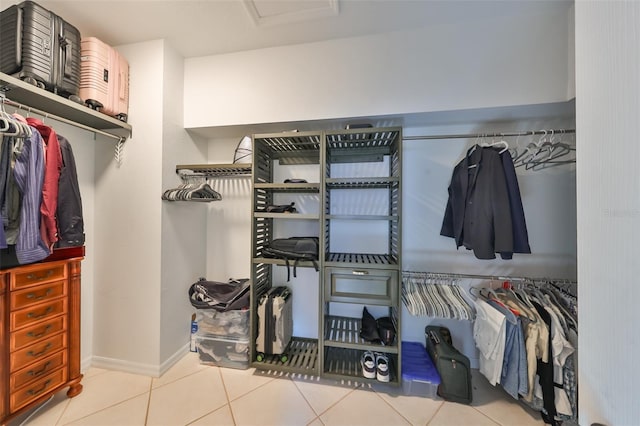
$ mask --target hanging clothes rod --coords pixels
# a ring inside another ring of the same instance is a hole
[[[424,140],[447,139],[469,139],[487,137],[513,137],[522,136],[545,135],[554,135],[571,134],[576,133],[576,129],[550,129],[548,130],[525,131],[521,132],[501,132],[487,133],[465,134],[455,134],[433,135],[411,136],[403,136],[403,141],[416,140]]]
[[[499,281],[522,282],[553,282],[569,284],[577,284],[575,280],[565,279],[539,278],[524,277],[502,276],[471,274],[446,273],[411,271],[402,271],[403,277],[431,277],[438,278],[461,279],[479,279]]]
[[[73,121],[41,110],[20,104],[5,97],[0,94],[0,103],[12,106],[27,112],[44,116],[47,119],[52,119],[59,122],[71,125],[78,128],[109,137],[110,138],[118,140],[119,143],[126,141],[126,137],[116,135],[82,124]]]

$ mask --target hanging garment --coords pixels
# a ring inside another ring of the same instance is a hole
[[[554,311],[550,307],[544,306],[551,319],[551,343],[553,363],[554,402],[557,413],[562,415],[571,416],[573,413],[569,399],[564,389],[564,377],[563,368],[567,359],[574,351],[573,347],[566,338],[561,328],[560,323]],[[535,392],[537,397],[542,397],[542,389],[537,385]]]
[[[513,252],[500,252],[502,259],[511,259],[514,252],[515,253],[531,254],[528,238],[528,234],[518,181],[511,155],[507,150],[498,155],[501,159],[507,187],[512,222],[513,244]]]
[[[504,390],[516,400],[519,394],[526,394],[528,391],[528,386],[526,352],[520,318],[502,303],[495,300],[488,300],[487,303],[505,315],[506,321],[506,335],[505,348],[500,383]]]
[[[22,202],[20,212],[20,227],[15,249],[16,255],[20,264],[24,264],[36,262],[45,258],[50,254],[49,247],[41,237],[40,226],[40,217],[44,170],[44,159],[42,139],[38,131],[33,131],[31,137],[25,139],[21,154],[16,160],[14,171],[15,180],[22,194]]]
[[[514,252],[511,211],[504,170],[499,153],[495,149],[475,146],[468,151],[464,158],[454,169],[448,190],[449,196],[440,234],[455,239],[457,248],[464,245],[467,249],[472,250],[478,259],[495,259],[495,253]]]
[[[6,226],[4,216],[5,207],[6,189],[9,173],[9,159],[10,151],[9,147],[10,139],[9,137],[3,137],[0,141],[0,249],[4,249],[8,248],[5,232],[4,230]]]
[[[67,139],[60,135],[57,136],[62,156],[62,165],[60,173],[57,206],[57,220],[59,241],[56,243],[56,247],[72,247],[84,245],[85,240],[83,216],[82,204],[77,174],[75,160],[71,146]]]
[[[21,196],[20,191],[15,181],[14,173],[13,172],[17,158],[20,154],[22,149],[22,138],[5,135],[2,144],[3,157],[0,169],[0,191],[4,191],[2,201],[0,204],[0,212],[4,227],[4,231],[5,243],[9,245],[15,245],[18,237],[20,222],[20,214]],[[13,126],[10,130],[14,130]]]
[[[52,251],[54,243],[58,240],[56,219],[58,190],[58,184],[62,162],[62,156],[56,133],[51,127],[47,126],[40,120],[31,117],[26,120],[31,126],[35,127],[42,137],[45,144],[45,168],[44,181],[42,189],[41,216],[41,228],[42,238]]]
[[[473,329],[473,334],[475,343],[480,352],[479,361],[479,370],[493,386],[500,383],[505,347],[506,337],[506,322],[505,315],[500,312],[481,299],[478,299],[474,301],[476,309],[476,318]]]
[[[555,406],[554,377],[553,376],[553,362],[551,358],[546,362],[539,358],[537,372],[539,380],[539,385],[542,392],[543,408],[543,419],[546,423],[555,425],[556,423],[555,419],[557,412]],[[533,300],[532,303],[547,326],[548,329],[551,330],[551,317],[541,304]],[[548,353],[552,355],[552,345],[551,338],[548,338]]]

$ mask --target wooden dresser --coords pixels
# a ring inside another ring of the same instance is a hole
[[[0,270],[0,424],[4,424],[17,415],[37,405],[65,387],[69,387],[67,394],[71,398],[82,391],[80,367],[80,312],[81,256]]]

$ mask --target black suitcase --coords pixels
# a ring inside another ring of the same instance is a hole
[[[0,13],[0,71],[75,101],[81,102],[78,97],[80,74],[80,58],[81,36],[78,29],[60,17],[34,2],[26,1],[19,4],[11,6]]]
[[[468,404],[472,403],[472,392],[470,362],[468,358],[457,350],[451,343],[450,333],[447,328],[439,326],[427,326],[425,329],[425,334],[427,350],[436,367],[441,379],[441,383],[438,387],[438,395],[444,399],[450,401]]]
[[[282,363],[286,362],[288,358],[286,349],[291,339],[293,332],[293,320],[291,292],[287,287],[281,286],[271,288],[260,298],[258,308],[258,317],[259,321],[258,328],[258,335],[256,339],[257,361],[264,361],[266,355],[277,355]]]

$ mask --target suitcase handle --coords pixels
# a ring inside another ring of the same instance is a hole
[[[126,96],[125,73],[122,69],[119,73],[119,99],[124,101]]]
[[[432,330],[429,331],[430,338],[435,345],[437,345],[441,343],[439,338],[436,333]]]
[[[68,59],[73,57],[73,46],[72,41],[65,37],[61,36],[60,43],[63,48],[63,62],[64,76],[68,78],[73,78],[71,66],[71,61]]]
[[[22,68],[21,58],[22,60],[22,42],[23,10],[21,7],[17,7],[17,23],[16,28],[17,32],[16,37],[16,56],[15,61],[17,68]]]

